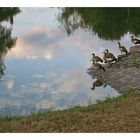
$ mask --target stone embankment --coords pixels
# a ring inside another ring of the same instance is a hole
[[[126,89],[128,88],[132,88],[140,90],[140,46],[132,46],[134,47],[130,47],[129,53],[128,55],[118,56],[119,60],[119,61],[111,65],[113,66],[109,67],[105,64],[104,64],[106,71],[102,71],[98,73],[96,72],[95,71],[92,67],[88,69],[88,73],[94,77],[92,78],[95,78],[101,81],[101,82],[106,84],[109,85],[115,89],[119,92],[121,93],[122,92]]]

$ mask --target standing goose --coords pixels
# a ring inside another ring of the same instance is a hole
[[[96,55],[93,53],[91,54],[93,55],[91,61],[95,60],[93,61],[98,62],[102,62],[103,64],[103,60],[98,56],[94,56]]]
[[[121,46],[121,44],[122,43],[118,42],[119,46],[118,47],[121,52],[121,56],[123,53],[128,54],[128,52],[126,48],[124,47],[126,46]]]
[[[135,36],[131,36],[131,42],[135,44],[135,45],[140,44],[140,40],[135,38],[133,37]]]

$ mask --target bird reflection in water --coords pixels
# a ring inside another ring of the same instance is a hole
[[[99,86],[106,87],[108,85],[104,83],[97,79],[97,80],[93,82],[91,89],[91,90],[95,90],[96,87],[101,87]]]

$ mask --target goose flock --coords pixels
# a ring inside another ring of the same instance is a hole
[[[103,53],[104,55],[103,54],[103,59],[98,56],[96,56],[93,52],[92,55],[92,59],[89,61],[92,61],[92,65],[97,74],[98,74],[101,70],[106,71],[103,65],[98,62],[104,63],[102,62],[109,64],[110,67],[112,63],[119,61],[118,58],[115,57],[113,53],[112,53],[107,49],[105,49]],[[128,50],[124,47],[126,46],[121,45],[121,44],[120,42],[116,42],[118,43],[118,48],[120,51],[122,56],[123,55],[127,55],[128,54]],[[135,46],[139,44],[140,44],[140,40],[135,38],[133,37],[135,36],[131,36],[131,41]]]

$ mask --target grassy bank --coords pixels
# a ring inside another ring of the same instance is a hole
[[[104,101],[99,101],[97,104],[88,106],[89,107],[76,107],[66,110],[60,111],[56,111],[45,113],[38,113],[25,117],[0,117],[0,132],[140,132],[140,91],[129,90],[126,92],[121,96],[111,99],[109,98]]]

